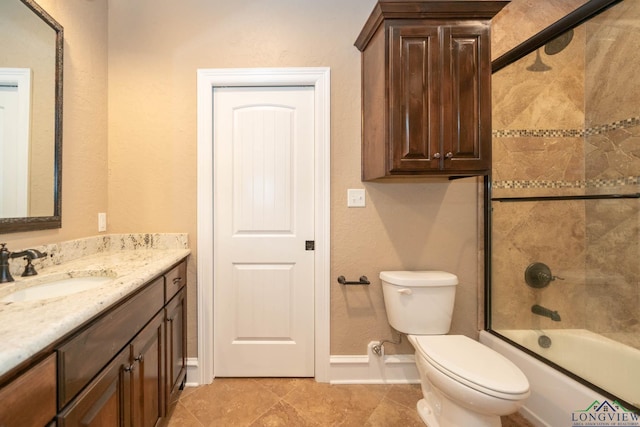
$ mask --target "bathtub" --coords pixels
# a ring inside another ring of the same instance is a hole
[[[616,395],[636,406],[640,405],[640,351],[589,331],[577,329],[565,330],[499,330],[502,335],[527,348],[534,349],[537,353],[563,367],[572,367],[571,372],[606,390],[616,390]],[[519,411],[536,426],[574,426],[578,411],[585,411],[593,402],[613,401],[526,353],[489,332],[480,331],[480,342],[502,354],[512,361],[526,374],[531,386],[531,395]],[[551,339],[551,347],[542,349],[538,343],[538,339],[542,333]],[[628,425],[640,425],[640,422]]]

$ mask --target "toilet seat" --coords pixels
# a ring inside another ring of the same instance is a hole
[[[434,335],[424,336],[410,335],[409,337],[419,355],[427,360],[432,366],[445,375],[477,391],[500,398],[510,400],[518,400],[526,398],[529,394],[529,384],[527,379],[521,371],[508,359],[476,341],[462,335]]]

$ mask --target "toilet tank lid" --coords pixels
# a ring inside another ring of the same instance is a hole
[[[445,286],[458,285],[458,278],[454,274],[442,271],[382,271],[379,276],[381,280],[394,285],[416,287]]]

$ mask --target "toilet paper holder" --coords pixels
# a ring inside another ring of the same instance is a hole
[[[345,277],[341,275],[337,279],[338,283],[339,283],[343,285],[370,285],[370,282],[366,276],[361,276],[358,281],[347,281]]]

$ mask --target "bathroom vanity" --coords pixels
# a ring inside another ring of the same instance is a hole
[[[162,424],[170,406],[186,377],[186,285],[188,249],[142,250],[109,251],[80,258],[42,271],[39,281],[65,270],[88,274],[107,273],[114,276],[113,280],[98,288],[61,297],[34,301],[0,302],[0,335],[4,348],[0,354],[0,426],[43,425],[73,426],[88,425],[152,426]]]

